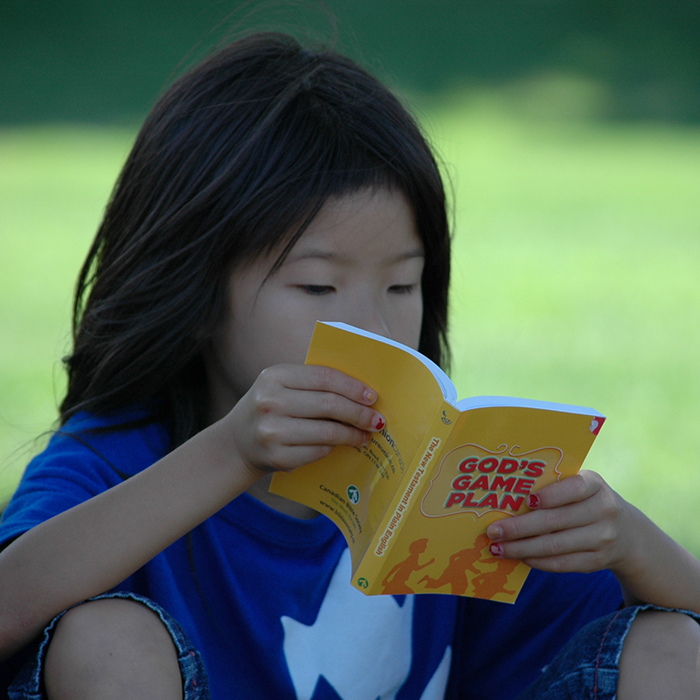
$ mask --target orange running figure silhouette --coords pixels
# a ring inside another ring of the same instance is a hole
[[[419,539],[409,545],[409,556],[404,560],[395,565],[387,575],[382,582],[384,594],[400,595],[401,594],[410,594],[415,591],[407,585],[408,579],[413,572],[418,571],[428,566],[434,562],[434,558],[423,564],[419,564],[419,556],[424,552],[427,547],[428,539]]]
[[[426,575],[418,583],[425,583],[425,589],[436,589],[446,585],[451,585],[451,594],[460,595],[465,593],[469,582],[467,574],[467,569],[477,575],[482,572],[475,568],[474,563],[481,557],[481,552],[490,542],[490,538],[485,534],[479,534],[476,539],[473,547],[462,550],[452,555],[447,566],[438,579]]]
[[[491,557],[482,561],[485,563],[497,563],[498,565],[494,571],[482,573],[471,581],[474,588],[473,596],[490,600],[494,594],[499,593],[515,594],[517,592],[504,588],[507,582],[507,578],[519,564],[520,560],[506,560]]]

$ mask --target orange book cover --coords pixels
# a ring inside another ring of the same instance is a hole
[[[504,397],[476,397],[458,401],[455,386],[438,366],[416,351],[389,339],[340,323],[317,322],[305,363],[333,367],[365,382],[378,392],[375,408],[386,417],[386,426],[364,447],[336,447],[328,457],[288,473],[275,473],[270,491],[314,508],[335,522],[347,540],[352,560],[352,584],[366,594],[446,593],[514,603],[530,569],[524,563],[491,557],[486,529],[495,520],[527,512],[527,495],[541,487],[577,473],[605,419],[596,410],[577,406]]]

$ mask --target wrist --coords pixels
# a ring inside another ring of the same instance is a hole
[[[244,486],[243,490],[246,490],[269,472],[259,468],[244,456],[244,451],[241,444],[241,429],[236,423],[231,412],[228,415],[211,425],[206,430],[211,431],[212,441],[212,447],[216,453],[216,460],[226,471],[229,476],[236,475],[238,483]]]
[[[619,499],[622,501],[620,519],[620,531],[624,534],[619,543],[616,555],[610,563],[609,568],[621,584],[625,590],[633,588],[633,582],[638,581],[640,576],[648,566],[647,558],[649,541],[647,536],[650,527],[656,529],[655,525],[638,509],[623,499]]]
[[[629,544],[624,553],[615,564],[609,567],[620,583],[626,605],[651,603],[667,607],[700,610],[700,562],[665,533],[637,508],[627,503],[629,518],[627,529],[629,536]]]

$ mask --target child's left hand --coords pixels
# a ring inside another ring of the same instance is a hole
[[[491,524],[486,531],[492,542],[490,550],[494,556],[521,560],[531,567],[552,572],[589,572],[609,568],[620,581],[627,603],[649,602],[664,606],[690,609],[700,612],[700,562],[663,532],[640,511],[621,497],[595,472],[582,470],[579,474],[547,486],[532,494],[528,504],[532,510],[522,515],[503,519]]]
[[[494,543],[490,548],[493,555],[520,559],[530,566],[543,570],[559,572],[573,571],[586,572],[615,567],[616,563],[623,558],[630,545],[626,537],[629,533],[629,505],[594,471],[581,471],[578,475],[570,477],[541,489],[529,497],[528,505],[532,510],[526,514],[497,521],[489,526],[487,533]]]

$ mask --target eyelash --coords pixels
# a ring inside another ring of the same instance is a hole
[[[413,284],[406,285],[394,285],[389,288],[389,292],[400,294],[408,294],[412,293],[415,289],[417,285]]]
[[[300,285],[301,289],[308,294],[315,296],[322,296],[334,292],[334,287],[327,285]],[[415,289],[417,285],[413,284],[408,284],[406,285],[393,285],[389,287],[388,291],[397,294],[411,294]]]
[[[305,292],[311,295],[316,296],[322,296],[332,292],[335,289],[331,286],[325,285],[301,285],[301,289]]]

